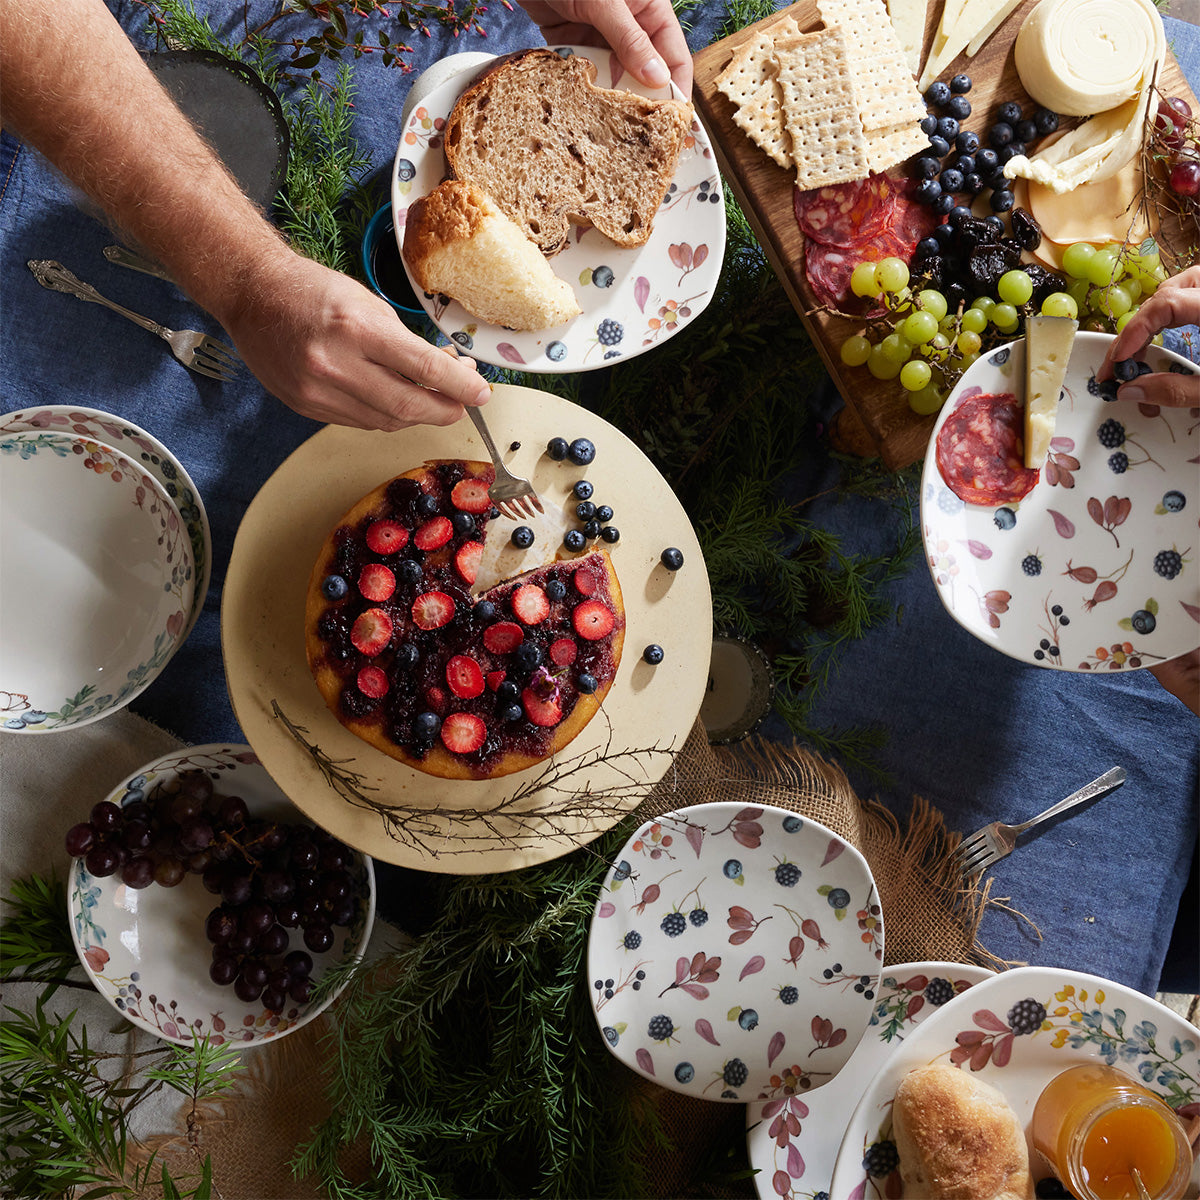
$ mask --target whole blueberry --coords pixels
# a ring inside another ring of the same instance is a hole
[[[588,465],[595,459],[596,449],[592,441],[586,438],[577,438],[570,443],[567,452],[567,457],[577,465]]]
[[[945,158],[948,154],[950,150],[950,142],[939,134],[936,133],[929,138],[929,153],[940,159]]]
[[[1059,118],[1057,114],[1047,108],[1039,108],[1035,114],[1034,119],[1034,124],[1039,135],[1046,136],[1057,131],[1059,124]]]
[[[349,590],[348,584],[342,576],[335,574],[330,574],[322,581],[322,591],[326,598],[333,601],[340,600],[346,596]]]
[[[980,140],[978,134],[971,130],[961,130],[955,140],[955,147],[961,154],[974,155],[980,147]]]
[[[978,195],[983,189],[985,185],[981,176],[976,172],[964,174],[963,191],[972,196]]]
[[[663,566],[668,570],[673,572],[679,570],[682,566],[684,562],[684,557],[681,551],[674,547],[667,547],[662,552],[660,556],[660,560]]]
[[[955,207],[955,203],[953,194],[943,191],[934,201],[932,205],[933,212],[938,215],[948,215],[951,210]]]
[[[577,677],[576,685],[579,691],[584,694],[591,694],[595,692],[598,686],[598,681],[594,676],[587,672],[583,672]]]
[[[395,663],[402,668],[410,668],[416,665],[420,658],[419,648],[412,642],[402,642],[395,649]]]
[[[954,141],[960,131],[960,125],[958,120],[952,116],[944,116],[939,119],[937,129],[937,135],[945,140],[948,144]]]
[[[620,539],[620,531],[615,526],[607,525],[601,529],[601,539],[607,543],[614,544]]]
[[[584,533],[578,529],[571,529],[566,532],[563,537],[563,543],[564,547],[571,551],[576,552],[583,550],[586,544],[586,539]]]
[[[926,90],[924,97],[927,104],[937,107],[944,105],[949,99],[951,95],[951,87],[943,81],[935,81]]]
[[[431,737],[437,733],[441,723],[440,718],[433,712],[426,711],[418,714],[414,720],[414,725],[418,733]]]
[[[423,574],[421,564],[414,559],[402,559],[396,568],[396,574],[400,580],[411,585],[421,581]]]
[[[662,647],[656,644],[650,644],[645,647],[642,656],[644,661],[651,665],[658,665],[663,661],[664,653]]]
[[[1138,377],[1138,365],[1135,359],[1122,359],[1113,364],[1113,376],[1120,382],[1128,382]]]
[[[998,121],[988,130],[988,141],[993,148],[999,149],[1011,143],[1014,139],[1015,134],[1012,126],[1004,121]]]
[[[1013,126],[1021,119],[1022,113],[1020,104],[1015,101],[1009,101],[1002,104],[998,112],[998,120]]]
[[[929,178],[921,181],[916,190],[915,196],[919,203],[932,206],[942,193],[941,186],[937,178]]]
[[[969,92],[972,87],[972,81],[970,76],[965,73],[960,73],[953,76],[949,82],[949,87],[952,94],[960,95]]]
[[[1013,192],[1008,190],[993,191],[989,199],[989,205],[995,213],[1007,212],[1012,209],[1015,201]]]
[[[494,619],[496,611],[495,604],[489,600],[479,600],[474,607],[474,613],[477,619],[482,622],[489,622]]]
[[[589,521],[595,516],[596,510],[596,505],[590,500],[581,500],[576,507],[576,516],[582,521]]]
[[[524,711],[520,704],[506,704],[500,708],[500,713],[501,719],[511,723],[522,719],[524,715]]]
[[[952,118],[960,122],[964,121],[971,115],[972,109],[971,103],[963,95],[952,96],[945,107],[947,114]]]
[[[613,510],[610,505],[599,505],[596,510],[595,516],[596,520],[603,524],[611,521],[614,515]]]
[[[545,584],[544,588],[547,598],[553,601],[557,601],[561,600],[565,597],[567,590],[566,584],[560,579],[551,579]]]
[[[939,159],[929,155],[923,155],[916,160],[915,173],[918,178],[934,178],[941,172],[941,163]]]
[[[595,519],[591,519],[584,524],[583,529],[583,533],[586,539],[593,540],[600,536],[601,528],[599,521]]]
[[[963,185],[963,174],[959,170],[952,168],[948,168],[940,174],[939,181],[944,193],[952,193],[960,191]]]
[[[939,254],[940,250],[939,244],[936,238],[930,236],[920,240],[917,245],[916,250],[916,256],[918,261],[922,261],[933,257]]]
[[[547,443],[547,453],[550,458],[555,461],[560,461],[567,457],[569,445],[565,438],[559,437],[554,437]]]
[[[994,171],[998,164],[999,160],[995,150],[991,148],[985,147],[979,149],[976,153],[976,159],[977,169],[982,173]]]
[[[473,533],[475,530],[475,518],[469,513],[461,511],[455,511],[451,518],[452,527],[457,533],[462,534]]]
[[[419,513],[424,516],[431,516],[437,513],[439,505],[437,498],[432,495],[424,492],[418,499],[416,506]]]
[[[1016,140],[1023,143],[1028,143],[1037,140],[1038,134],[1035,122],[1031,119],[1023,119],[1014,126],[1014,132]]]
[[[511,680],[505,679],[498,686],[496,692],[497,701],[503,704],[512,703],[520,696],[520,688],[518,684]]]
[[[533,545],[535,538],[533,530],[527,526],[521,525],[515,527],[512,531],[510,539],[513,545],[520,549],[527,549]]]
[[[928,114],[919,122],[919,127],[924,134],[929,135],[936,132],[937,118],[934,114]]]
[[[576,482],[573,487],[572,491],[577,500],[584,501],[590,499],[593,494],[593,484],[589,481],[585,479]]]

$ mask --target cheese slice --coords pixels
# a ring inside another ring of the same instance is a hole
[[[947,22],[945,9],[929,56],[923,68],[917,85],[922,93],[968,45],[977,34],[988,26],[1002,9],[1011,11],[1014,6],[1011,0],[960,0],[958,7],[951,12],[951,19]]]
[[[1110,178],[1081,184],[1070,193],[1061,194],[1042,184],[1022,181],[1026,188],[1026,198],[1022,206],[1030,212],[1041,227],[1043,238],[1063,246],[1083,241],[1099,244],[1110,242],[1138,244],[1153,232],[1145,206],[1140,204],[1142,179],[1141,166],[1136,156]]]
[[[1024,431],[1025,467],[1039,470],[1045,463],[1054,433],[1060,395],[1078,325],[1072,318],[1035,315],[1026,320],[1026,341]]]
[[[926,21],[927,0],[888,0],[888,14],[910,70],[914,77],[919,73]]]
[[[974,57],[984,44],[1015,9],[1020,6],[1023,0],[1008,0],[994,15],[988,23],[976,33],[966,47],[966,54],[970,57]]]

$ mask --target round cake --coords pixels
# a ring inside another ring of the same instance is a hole
[[[617,575],[604,548],[548,563],[472,595],[489,523],[498,515],[487,494],[495,473],[490,463],[437,459],[387,481],[358,502],[338,523],[325,541],[309,580],[305,630],[308,664],[328,707],[347,729],[396,760],[442,778],[481,779],[505,775],[538,764],[568,744],[594,718],[617,673],[626,622]]]

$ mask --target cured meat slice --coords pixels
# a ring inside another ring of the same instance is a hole
[[[803,191],[798,188],[794,189],[793,204],[795,217],[802,233],[806,238],[832,246],[848,247],[866,241],[888,229],[898,188],[889,177],[882,175],[871,175],[864,179]]]
[[[858,249],[837,247],[811,240],[805,246],[805,269],[807,278],[818,303],[833,309],[844,311],[852,302],[857,308],[862,302],[850,294],[850,280],[854,267],[865,257]]]
[[[966,394],[944,422],[937,436],[936,459],[939,471],[948,487],[964,502],[989,507],[1015,502],[1027,494],[1037,482],[1039,471],[1025,468],[1022,436],[1024,415],[1022,403],[1011,393],[985,393],[975,390]]]

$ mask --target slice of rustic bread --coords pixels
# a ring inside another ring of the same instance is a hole
[[[501,57],[472,82],[455,104],[444,128],[444,150],[450,176],[480,185],[547,256],[565,247],[571,223],[593,227],[620,246],[638,246],[649,238],[654,217],[673,178],[677,160],[692,122],[692,106],[679,100],[651,100],[626,91],[597,87],[595,66],[585,56],[562,56],[542,47]]]
[[[478,186],[463,181],[445,181],[407,209],[402,255],[417,282],[426,292],[447,294],[480,319],[517,330],[539,330],[564,323],[581,312],[570,285],[556,277],[548,262],[516,223],[509,219]]]

